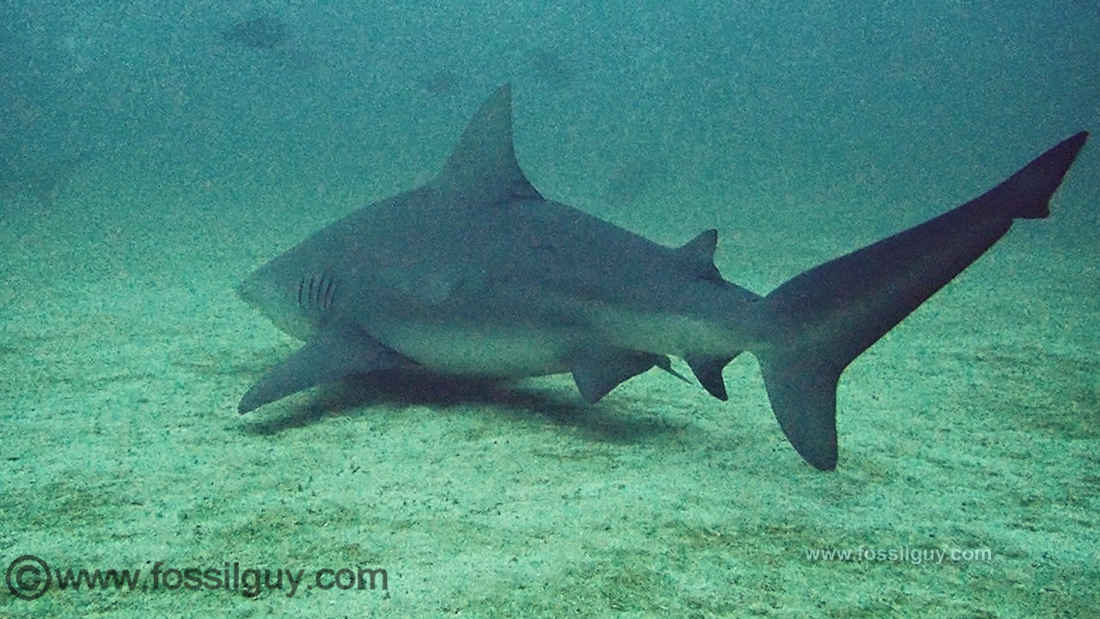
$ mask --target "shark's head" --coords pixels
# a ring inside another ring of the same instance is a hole
[[[316,317],[309,311],[311,307],[310,303],[323,293],[323,287],[329,283],[316,277],[287,278],[275,277],[270,264],[255,271],[236,288],[240,297],[263,314],[282,331],[299,339],[306,340],[312,335],[316,327]]]

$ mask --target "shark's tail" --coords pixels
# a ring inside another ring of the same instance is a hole
[[[764,297],[765,328],[764,345],[752,351],[759,360],[769,399],[780,425],[797,452],[814,467],[826,470],[835,468],[837,457],[835,417],[836,390],[839,377],[849,363],[983,253],[1007,232],[1015,218],[1045,218],[1049,213],[1049,201],[1089,135],[1083,131],[1056,145],[987,193],[929,221],[797,275]]]

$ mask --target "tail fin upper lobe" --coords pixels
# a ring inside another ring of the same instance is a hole
[[[1082,131],[1056,145],[987,193],[931,220],[799,274],[765,296],[765,345],[752,351],[759,360],[771,406],[786,436],[801,456],[820,470],[835,469],[837,458],[835,407],[837,381],[845,368],[856,357],[975,260],[1006,233],[1015,218],[1045,218],[1049,213],[1049,201],[1089,135]]]

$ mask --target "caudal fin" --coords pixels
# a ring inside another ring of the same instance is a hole
[[[802,457],[818,469],[835,469],[837,458],[835,407],[837,380],[849,363],[1000,239],[1016,218],[1043,218],[1049,214],[1049,201],[1089,135],[1082,131],[1056,145],[987,193],[931,220],[799,274],[767,295],[764,302],[765,321],[764,345],[752,351],[759,360],[772,408],[787,438]]]

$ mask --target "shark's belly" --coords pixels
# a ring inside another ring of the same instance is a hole
[[[510,378],[545,375],[568,371],[568,359],[581,344],[580,334],[556,330],[523,329],[511,327],[498,327],[491,329],[419,324],[406,324],[377,327],[371,333],[385,345],[430,370],[441,373],[469,376]]]

